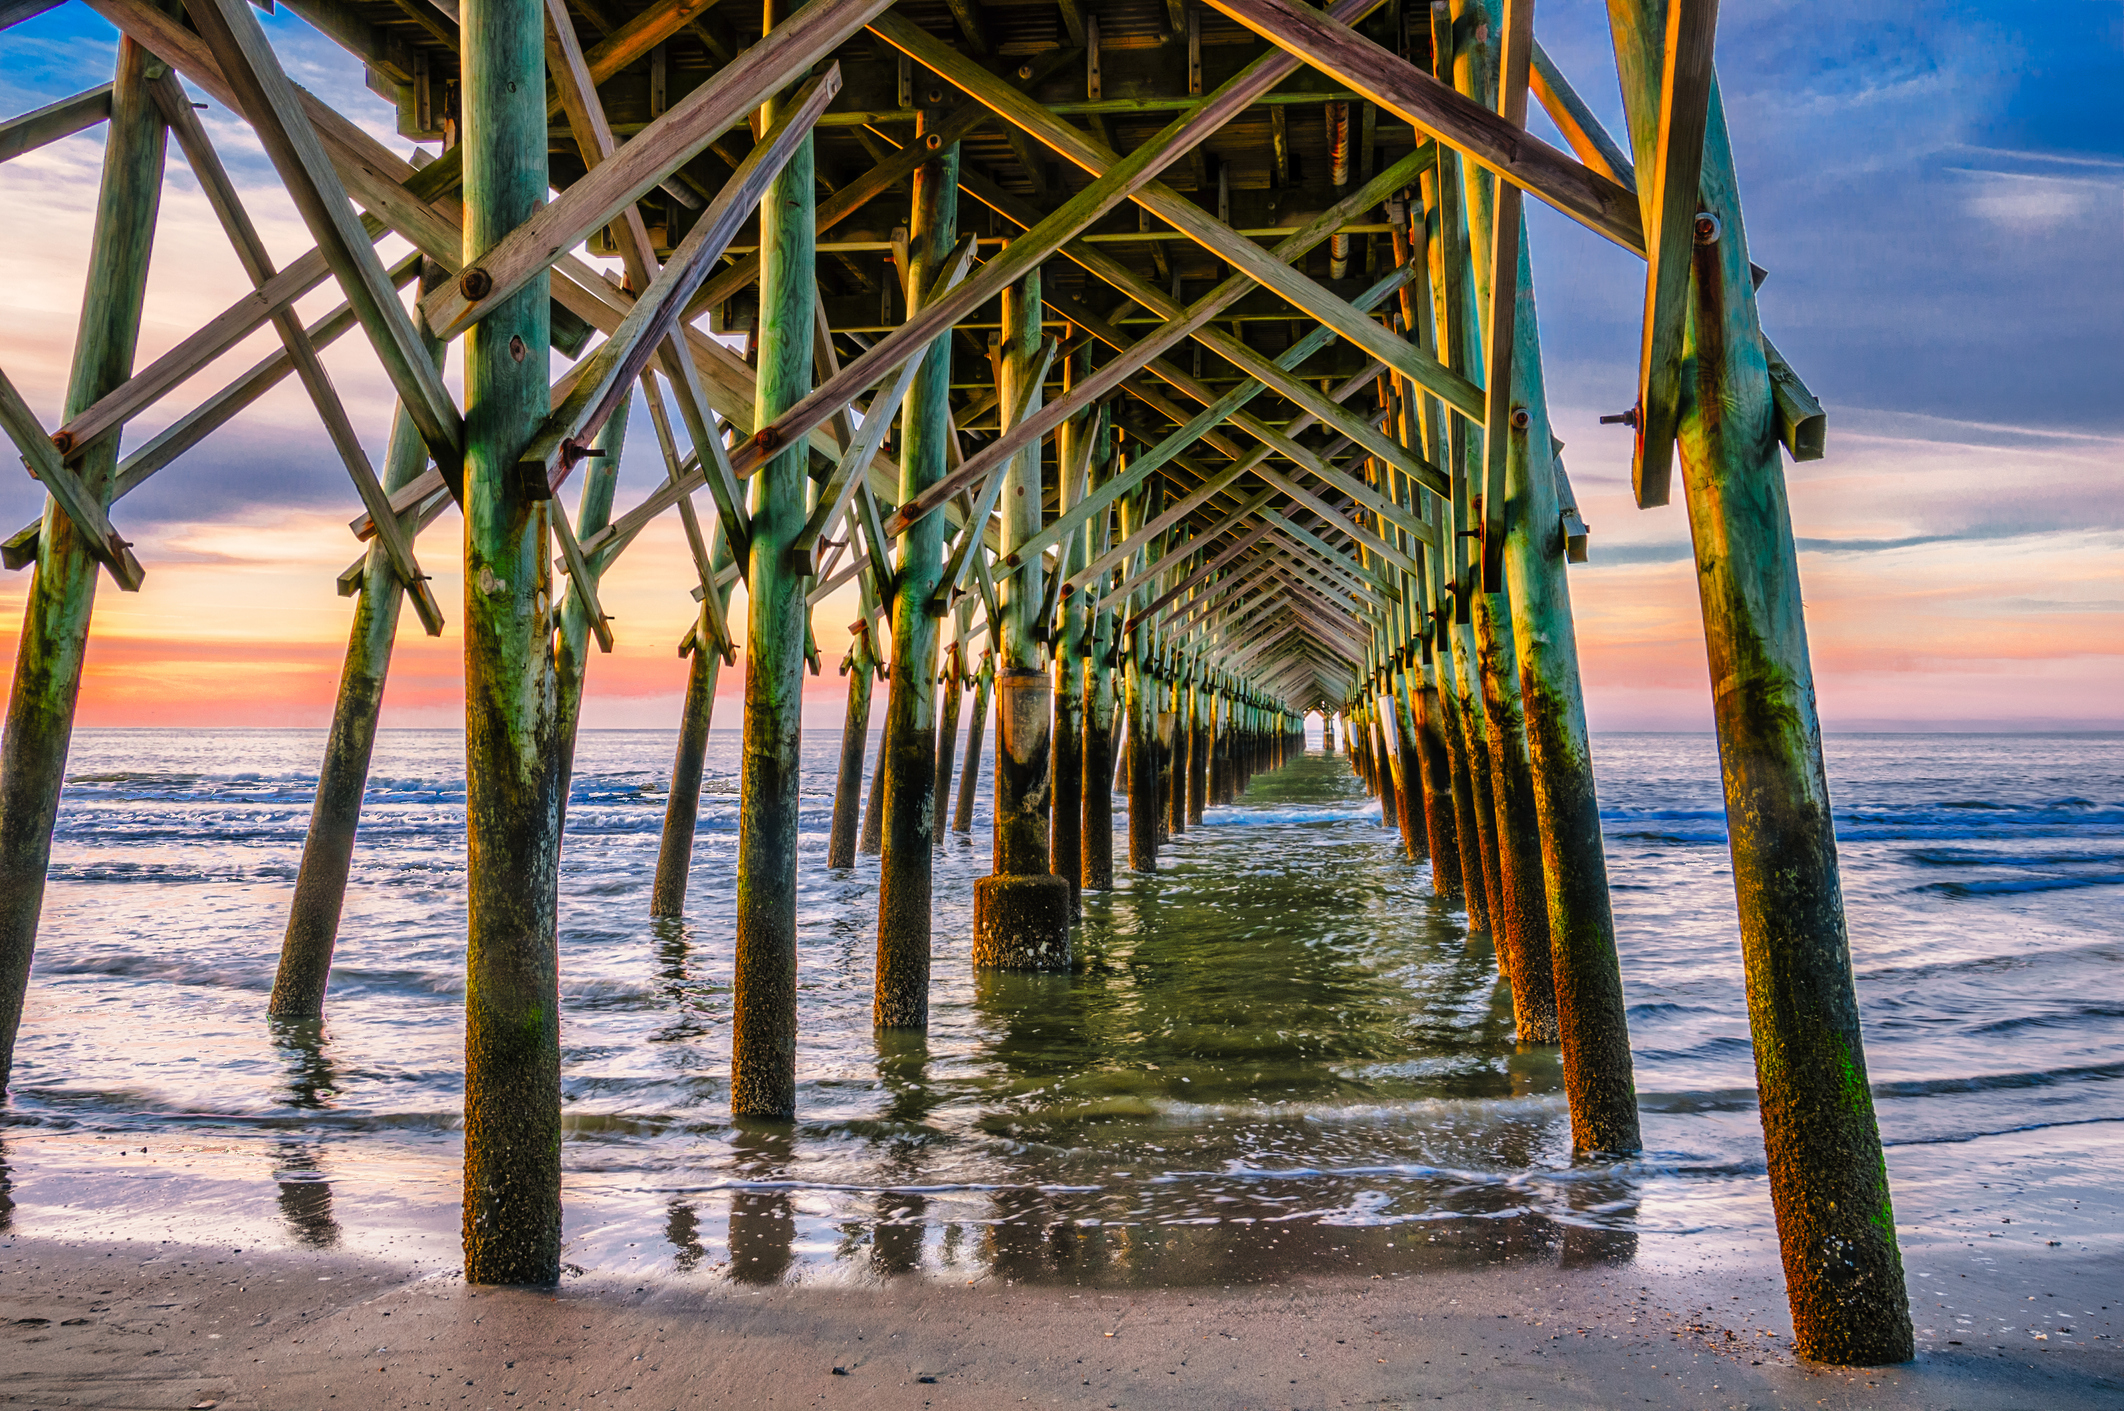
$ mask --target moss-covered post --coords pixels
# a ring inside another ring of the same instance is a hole
[[[1067,579],[1088,565],[1088,526],[1072,533],[1061,543],[1058,570],[1065,578],[1054,636],[1052,757],[1050,767],[1052,795],[1050,835],[1051,869],[1069,884],[1071,916],[1080,916],[1083,867],[1087,625],[1083,595],[1066,587]],[[1057,428],[1058,512],[1068,512],[1090,488],[1072,483],[1077,465],[1095,448],[1099,418],[1096,410],[1073,417]],[[1089,355],[1080,351],[1065,358],[1061,369],[1065,393],[1077,386],[1089,370]]]
[[[0,740],[0,1085],[7,1083],[27,989],[99,570],[71,519],[47,496],[10,692],[4,740]],[[166,146],[166,129],[149,91],[150,73],[160,74],[160,63],[129,38],[120,38],[85,292],[65,406],[70,419],[131,376],[156,222]],[[108,503],[120,443],[116,435],[102,438],[72,463],[88,490]]]
[[[581,596],[562,587],[560,625],[556,637],[557,696],[560,712],[562,824],[564,833],[580,714],[588,667],[593,624]],[[618,404],[595,439],[593,456],[583,463],[575,532],[579,541],[599,532],[610,523],[632,404],[631,398]]]
[[[846,712],[829,839],[827,864],[830,869],[849,869],[855,864],[864,763],[867,751],[872,685],[878,661],[871,647],[868,621],[859,621],[854,627],[854,639],[840,670],[848,681]]]
[[[1101,600],[1093,614],[1084,690],[1084,738],[1081,773],[1082,829],[1081,844],[1080,891],[1111,891],[1113,883],[1113,784],[1115,769],[1116,698],[1114,681],[1115,615]]]
[[[464,335],[465,437],[465,652],[468,903],[463,1238],[467,1282],[552,1285],[560,1276],[560,1112],[557,923],[557,871],[561,818],[559,713],[551,615],[554,606],[547,501],[530,499],[515,466],[520,452],[549,412],[547,281],[538,278],[494,308]],[[470,262],[544,204],[548,185],[544,77],[544,11],[535,0],[471,0],[463,7],[464,255]]]
[[[880,755],[872,767],[869,787],[866,796],[858,845],[858,854],[866,856],[879,856],[882,850],[882,799],[886,752],[881,748]]]
[[[1069,968],[1072,882],[1051,871],[1048,816],[1054,684],[1043,664],[1039,616],[1045,587],[1041,556],[1036,554],[999,586],[1001,615],[996,676],[997,730],[993,871],[976,881],[972,958],[977,969],[1056,970]],[[1042,374],[1040,273],[1036,270],[1006,289],[1002,297],[999,394],[1009,430],[1020,407],[1027,416],[1040,405],[1040,390],[1032,381]],[[1010,555],[1042,529],[1041,451],[1037,440],[1001,467],[1001,553]]]
[[[968,730],[967,754],[961,773],[952,830],[961,834],[970,834],[983,750],[985,724],[989,709],[995,670],[992,651],[984,648],[979,669],[974,674],[974,698]]]
[[[942,574],[944,515],[929,515],[905,530],[897,544],[887,716],[874,797],[882,795],[878,939],[873,1022],[883,1029],[927,1029],[931,942],[932,844],[941,821],[942,801],[935,798],[936,705],[934,687],[940,622],[929,610]],[[952,351],[948,332],[931,343],[902,403],[900,500],[906,504],[946,474]],[[960,147],[955,143],[938,148],[914,173],[906,290],[913,313],[956,241]],[[917,113],[918,140],[940,120],[935,110]]]
[[[1898,1362],[1913,1356],[1913,1335],[1884,1160],[1867,1077],[1789,508],[1729,137],[1716,81],[1711,86],[1680,384],[1678,443],[1706,632],[1768,1167],[1798,1352],[1839,1365]],[[1667,14],[1660,0],[1610,0],[1609,9],[1625,105],[1640,171],[1651,170],[1658,151]]]
[[[1583,1151],[1632,1152],[1641,1146],[1625,1005],[1616,946],[1565,564],[1565,542],[1545,393],[1531,267],[1522,237],[1512,367],[1511,443],[1507,464],[1507,537],[1504,566],[1514,620],[1535,806],[1541,831],[1543,872],[1563,1073],[1573,1116],[1574,1146]]]
[[[671,776],[650,905],[651,917],[676,918],[684,915],[707,752],[720,673],[725,659],[714,649],[705,605],[681,650],[689,661],[688,678]],[[731,561],[730,550],[717,525],[711,563],[718,569]],[[727,607],[728,585],[714,588]]]
[[[1198,828],[1202,823],[1207,802],[1208,767],[1210,748],[1207,697],[1208,692],[1199,663],[1191,671],[1185,690],[1187,717],[1187,823]]]
[[[340,681],[268,1011],[275,1018],[314,1019],[321,1016],[401,605],[403,586],[380,540],[372,540],[364,565]],[[386,491],[396,491],[426,470],[428,449],[402,404],[394,414],[382,475]],[[430,261],[423,264],[422,290],[428,292],[447,275],[442,266]],[[429,335],[425,321],[415,317],[429,355],[440,363],[446,346]]]
[[[944,653],[937,680],[940,691],[940,703],[933,796],[938,817],[933,833],[933,846],[941,847],[944,840],[943,811],[950,798],[966,672],[962,661],[965,617],[963,610],[960,615],[961,631]]]
[[[787,1119],[795,1113],[797,850],[800,796],[802,682],[808,636],[805,576],[799,572],[791,549],[807,518],[808,449],[797,443],[765,462],[751,479],[747,632],[736,900],[731,1087],[733,1115]],[[754,422],[765,427],[812,390],[815,305],[815,185],[813,140],[807,133],[760,202],[760,332]],[[766,0],[766,28],[794,8],[789,0]],[[762,126],[770,128],[783,98],[763,105]]]

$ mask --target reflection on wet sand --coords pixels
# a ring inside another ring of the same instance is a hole
[[[731,1191],[728,1221],[729,1273],[738,1282],[764,1284],[779,1282],[794,1264],[796,1223],[792,1193],[786,1189],[748,1189],[741,1186]],[[786,1180],[794,1133],[788,1123],[744,1122],[733,1135],[734,1178],[741,1182],[769,1183]]]
[[[878,1076],[887,1098],[882,1116],[888,1135],[884,1138],[883,1169],[886,1185],[916,1185],[925,1179],[923,1156],[929,1142],[928,1119],[941,1100],[940,1091],[928,1081],[929,1051],[926,1034],[887,1030],[878,1032]],[[870,1229],[870,1264],[876,1272],[886,1275],[905,1274],[920,1269],[927,1228],[928,1202],[918,1193],[886,1190],[876,1196],[875,1220]]]
[[[297,1242],[305,1247],[322,1249],[339,1246],[342,1230],[334,1214],[332,1186],[320,1168],[322,1144],[299,1140],[280,1140],[271,1147],[280,1214]],[[287,1102],[300,1112],[321,1112],[331,1108],[338,1081],[327,1051],[327,1037],[322,1020],[297,1020],[274,1017],[268,1020],[274,1041],[286,1062]]]

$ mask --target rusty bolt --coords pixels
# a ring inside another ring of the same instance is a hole
[[[1032,65],[1026,64],[1020,66],[1017,71],[1017,75],[1020,80],[1030,80],[1033,76],[1034,71]]]
[[[771,452],[779,443],[781,438],[779,432],[772,426],[759,428],[752,439],[756,448],[763,452]]]
[[[944,143],[940,133],[928,133],[924,139],[926,148],[932,152],[941,150]]]
[[[1529,427],[1531,418],[1528,411],[1524,408],[1514,408],[1510,415],[1511,424],[1514,429],[1524,431]]]
[[[1715,214],[1708,212],[1699,212],[1694,219],[1694,230],[1695,240],[1698,245],[1710,245],[1716,243],[1722,232],[1722,226]]]
[[[475,302],[485,299],[492,292],[493,284],[491,275],[481,267],[471,266],[461,272],[458,282],[460,293],[468,300]]]
[[[71,432],[62,430],[51,435],[50,439],[52,444],[62,457],[68,455],[74,448],[75,438]]]

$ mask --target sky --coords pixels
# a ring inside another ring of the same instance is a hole
[[[1787,468],[1821,714],[1828,730],[2124,728],[2124,351],[2124,6],[2069,0],[2029,12],[1959,3],[1726,3],[1720,13],[1718,59],[1754,261],[1771,271],[1759,297],[1764,327],[1830,412],[1827,457]],[[360,550],[346,528],[359,503],[306,398],[287,383],[124,500],[112,514],[148,571],[139,595],[101,583],[78,719],[86,726],[325,726],[352,610],[333,580]],[[1596,423],[1634,400],[1644,264],[1540,205],[1527,203],[1553,421],[1591,533],[1591,562],[1570,568],[1590,722],[1596,730],[1708,730],[1709,685],[1683,504],[1638,511],[1628,495],[1628,432]],[[94,129],[0,165],[0,206],[23,237],[0,247],[0,362],[48,428],[59,423],[89,244],[102,138]],[[600,588],[618,643],[590,666],[585,727],[672,727],[687,670],[673,650],[692,619],[691,570],[675,519],[667,514],[613,567]],[[136,366],[146,364],[248,290],[241,269],[173,144]],[[386,727],[462,725],[460,527],[453,513],[424,534],[418,549],[451,625],[432,640],[405,614],[386,700]],[[109,79],[116,35],[92,10],[72,3],[0,34],[0,110],[19,113]],[[389,107],[363,89],[359,64],[286,10],[260,17],[291,75],[401,153]],[[1614,133],[1624,130],[1603,5],[1552,3],[1537,18],[1541,41]],[[278,262],[313,244],[249,129],[213,104],[201,116]],[[355,331],[325,353],[335,384],[379,466],[393,401],[365,339]],[[136,446],[276,347],[268,332],[251,338],[131,425],[125,444]],[[833,673],[856,609],[846,595],[821,603],[814,620],[827,671],[807,684],[807,724],[837,727],[844,685]],[[662,476],[645,416],[622,467],[622,509]],[[28,476],[0,476],[0,537],[37,516],[43,495]],[[11,670],[27,573],[0,573],[0,670]],[[736,725],[741,670],[725,672],[718,725]],[[312,320],[337,301],[331,285],[299,306]]]

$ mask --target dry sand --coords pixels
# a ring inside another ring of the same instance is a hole
[[[1776,1270],[1741,1259],[1692,1267],[1688,1250],[1566,1267],[1535,1259],[1372,1279],[1345,1275],[1245,1289],[1106,1290],[985,1280],[949,1286],[924,1277],[752,1287],[718,1278],[633,1283],[583,1275],[547,1292],[469,1288],[458,1277],[340,1253],[0,1237],[0,1407],[44,1407],[435,1408],[475,1411],[613,1407],[647,1411],[700,1407],[998,1408],[1019,1405],[1108,1408],[1553,1407],[2124,1409],[2124,1282],[2103,1262],[2059,1258],[1932,1278],[1919,1323],[1972,1319],[1957,1347],[1940,1336],[1909,1366],[1855,1370],[1812,1367],[1793,1358]]]

